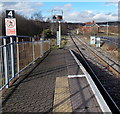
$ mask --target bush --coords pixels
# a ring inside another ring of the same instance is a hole
[[[52,34],[52,33],[50,29],[46,29],[44,30],[43,31],[42,36],[46,39],[47,39],[51,38]]]

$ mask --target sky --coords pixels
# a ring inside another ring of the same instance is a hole
[[[93,21],[93,20],[97,22],[112,21],[117,21],[118,19],[118,10],[119,12],[118,4],[119,4],[118,0],[103,0],[99,1],[91,0],[73,0],[59,0],[56,2],[53,0],[34,0],[34,3],[33,0],[11,0],[11,3],[10,0],[0,0],[0,12],[7,10],[11,10],[9,9],[15,10],[16,13],[23,15],[28,18],[29,18],[36,12],[41,12],[41,13],[44,18],[44,19],[53,17],[52,16],[54,12],[55,14],[56,12],[52,10],[57,10],[63,11],[63,17],[64,21],[71,22],[84,22]]]

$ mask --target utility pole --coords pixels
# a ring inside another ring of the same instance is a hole
[[[107,22],[107,37],[108,35],[108,25],[109,27],[108,23],[108,19]]]

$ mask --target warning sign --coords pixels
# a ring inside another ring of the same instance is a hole
[[[93,44],[95,44],[95,36],[90,36],[90,42],[91,46]]]
[[[5,22],[6,30],[6,35],[8,36],[12,35],[16,35],[16,19],[14,18],[5,18]]]
[[[100,37],[97,37],[96,40],[96,47],[100,47]]]

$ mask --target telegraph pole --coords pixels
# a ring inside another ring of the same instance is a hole
[[[108,23],[108,19],[107,22],[107,37],[108,35],[108,25],[109,27]]]

